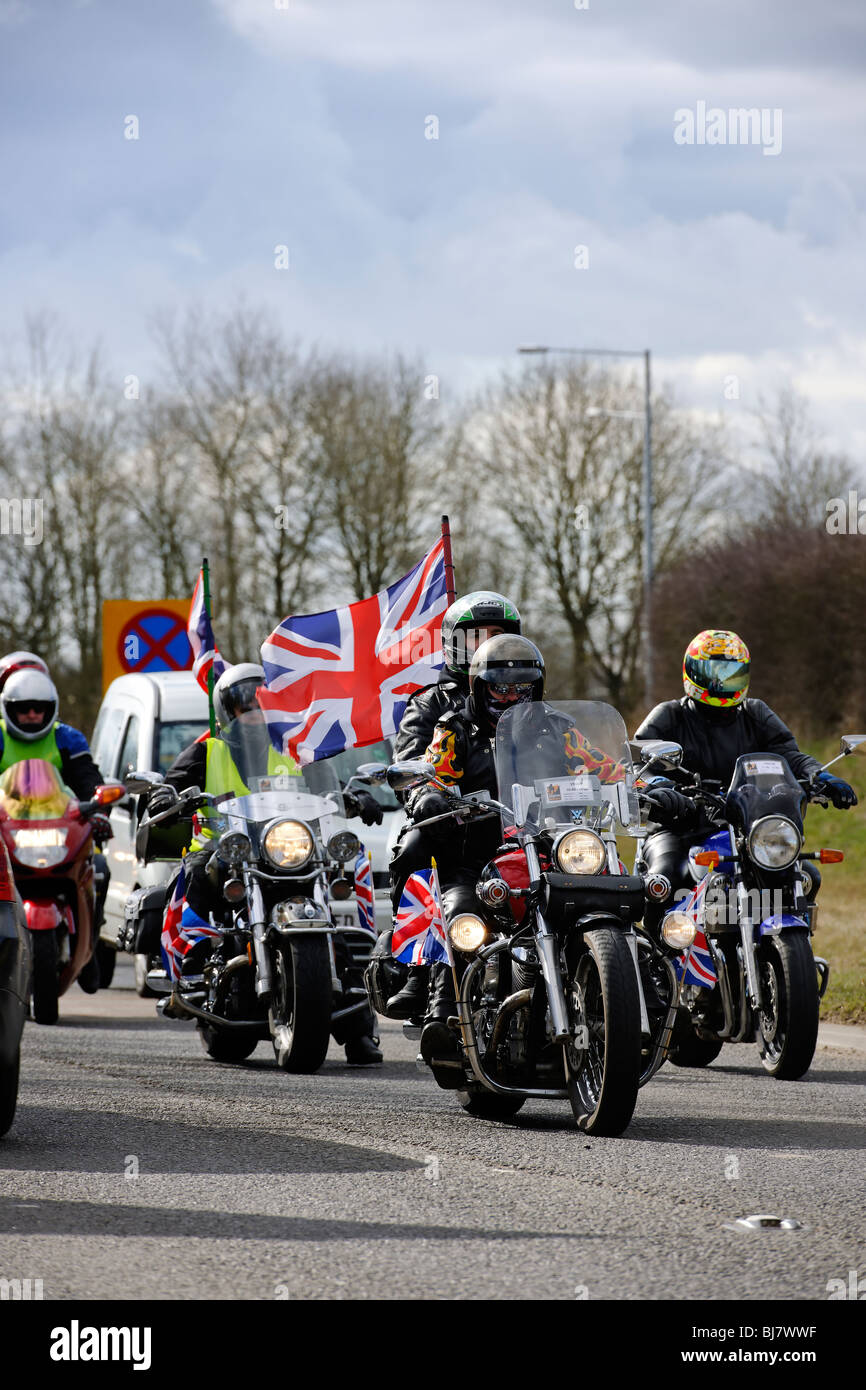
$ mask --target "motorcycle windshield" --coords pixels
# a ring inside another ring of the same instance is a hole
[[[238,775],[235,781],[236,796],[229,794],[219,800],[214,812],[218,816],[239,817],[251,822],[261,822],[281,816],[307,821],[344,814],[341,785],[334,765],[327,760],[301,766],[291,756],[277,753],[270,742],[265,721],[260,711],[248,711],[236,718],[221,734]]]
[[[11,819],[19,821],[38,821],[59,819],[63,817],[72,799],[72,794],[62,781],[58,770],[53,764],[41,759],[31,759],[12,764],[0,777],[0,807]]]
[[[614,708],[600,701],[566,701],[555,705],[545,702],[517,705],[506,711],[498,720],[495,743],[495,758],[499,800],[509,809],[511,824],[530,833],[577,823],[596,828],[621,828],[632,834],[640,831],[640,815],[624,720]]]
[[[785,759],[777,754],[765,753],[753,753],[738,758],[727,794],[727,813],[732,822],[746,830],[758,819],[768,815],[779,815],[789,818],[802,830],[805,794]]]

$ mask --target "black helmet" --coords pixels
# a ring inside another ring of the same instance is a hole
[[[463,676],[467,675],[474,652],[467,643],[467,630],[494,627],[505,633],[519,634],[521,630],[521,620],[519,612],[512,602],[500,594],[489,591],[475,591],[455,600],[447,610],[442,621],[442,644],[445,666],[450,670]]]
[[[541,653],[531,641],[519,635],[503,634],[489,639],[479,647],[470,664],[469,677],[471,707],[476,718],[484,718],[494,725],[502,713],[514,704],[542,700],[544,695],[545,665]]]

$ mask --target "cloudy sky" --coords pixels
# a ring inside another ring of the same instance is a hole
[[[191,296],[216,307],[244,298],[270,306],[293,337],[359,351],[401,348],[440,375],[443,398],[510,362],[519,343],[652,349],[657,379],[670,382],[682,403],[736,413],[783,380],[806,392],[836,443],[866,453],[866,121],[866,9],[860,0],[724,0],[576,0],[471,0],[0,0],[3,197],[0,201],[0,282],[7,334],[27,311],[51,307],[84,342],[99,336],[117,377],[153,370],[147,315]],[[761,144],[677,144],[674,112],[710,108],[767,108],[782,149],[766,155]],[[740,401],[724,400],[725,377],[738,377]],[[289,269],[275,268],[275,246],[289,247]],[[138,140],[124,138],[130,115],[138,121]]]

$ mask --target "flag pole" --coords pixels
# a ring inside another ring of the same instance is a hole
[[[213,669],[213,660],[211,660],[207,674],[207,681],[209,712],[209,724],[211,737],[216,737],[216,724],[213,692],[214,688]],[[204,607],[208,622],[212,629],[210,605],[209,569],[207,557],[202,560],[203,593]]]
[[[451,544],[450,522],[448,515],[442,515],[441,520],[441,531],[443,542],[445,575],[446,579],[446,590],[449,607],[455,600],[456,594]]]

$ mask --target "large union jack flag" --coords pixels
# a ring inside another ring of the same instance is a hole
[[[435,681],[442,664],[441,619],[448,604],[443,543],[441,538],[424,559],[399,581],[370,598],[327,612],[286,618],[260,648],[267,682],[257,697],[267,720],[272,741],[279,751],[303,763],[332,756],[349,747],[364,747],[395,734],[411,693]]]
[[[226,664],[216,649],[210,618],[204,599],[203,573],[201,569],[193,593],[187,627],[188,637],[193,655],[193,674],[206,694],[208,690],[208,673],[212,667],[214,685],[226,668]]]
[[[451,959],[434,871],[433,868],[412,873],[404,886],[397,912],[392,937],[392,958],[413,965]]]

